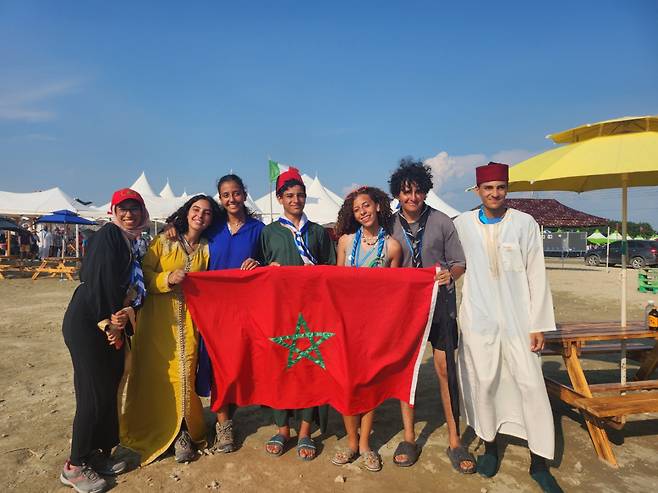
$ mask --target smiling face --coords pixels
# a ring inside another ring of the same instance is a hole
[[[142,207],[140,203],[133,199],[129,199],[123,201],[116,205],[115,210],[115,215],[123,227],[128,230],[135,228],[141,224],[143,218],[142,211]]]
[[[199,233],[204,231],[213,221],[211,205],[206,199],[201,199],[196,201],[191,205],[187,215],[188,226],[190,231],[194,231]]]
[[[414,215],[422,212],[427,194],[419,190],[416,183],[410,182],[412,183],[406,182],[401,187],[397,198],[404,213]]]
[[[222,183],[219,190],[219,198],[221,204],[230,215],[236,215],[244,211],[246,196],[245,192],[237,182],[233,181],[227,181]]]
[[[277,197],[278,202],[281,204],[287,216],[298,218],[302,216],[306,200],[306,193],[301,185],[293,185],[295,186],[289,187],[278,196]]]
[[[503,207],[507,192],[507,182],[503,181],[493,181],[489,182],[485,182],[480,184],[476,189],[481,201],[485,208],[490,210],[495,211]]]
[[[378,213],[380,210],[379,206],[374,201],[368,194],[358,194],[355,198],[353,204],[353,211],[355,220],[366,229],[371,227],[378,228],[379,226]]]

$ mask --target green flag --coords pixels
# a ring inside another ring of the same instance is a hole
[[[280,174],[285,171],[289,169],[289,166],[281,164],[272,160],[268,160],[269,168],[269,178],[271,182],[275,182]]]

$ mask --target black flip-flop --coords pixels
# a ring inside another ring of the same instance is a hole
[[[476,461],[473,455],[469,453],[467,449],[462,445],[454,449],[448,447],[446,451],[447,455],[451,462],[454,469],[459,472],[463,474],[472,474],[476,472]],[[472,466],[465,469],[461,467],[461,462],[471,462]]]
[[[266,442],[265,449],[268,454],[275,456],[280,456],[283,454],[285,445],[288,440],[288,438],[281,434],[275,434]],[[278,452],[272,452],[266,447],[269,445],[276,445],[279,447]]]
[[[393,463],[398,466],[403,467],[408,467],[412,466],[416,462],[418,458],[419,452],[417,444],[411,442],[405,441],[401,441],[398,445],[393,455]],[[398,461],[394,458],[399,455],[407,455],[407,461]]]

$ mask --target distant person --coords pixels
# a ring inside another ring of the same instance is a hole
[[[265,265],[293,266],[334,265],[336,261],[335,248],[328,232],[320,225],[309,220],[304,212],[306,201],[306,189],[301,176],[294,167],[279,175],[276,184],[276,196],[283,209],[283,215],[263,229],[260,241],[261,259]],[[328,405],[297,410],[283,409],[273,409],[273,417],[278,429],[277,433],[268,440],[265,447],[268,454],[279,457],[284,451],[285,445],[290,439],[290,418],[294,413],[299,416],[300,427],[298,431],[297,452],[298,457],[305,461],[313,460],[316,455],[316,446],[311,437],[311,428],[314,421],[319,423],[321,431],[325,431],[328,420]]]
[[[545,492],[554,493],[563,491],[548,470],[547,460],[553,460],[555,443],[553,417],[542,373],[540,353],[544,346],[544,332],[555,330],[553,303],[546,273],[539,226],[530,215],[504,206],[508,187],[508,166],[497,162],[476,168],[476,189],[482,203],[480,208],[462,214],[454,221],[465,252],[467,265],[459,316],[462,339],[458,362],[465,414],[468,423],[485,443],[485,452],[477,459],[477,472],[486,477],[493,477],[499,469],[499,456],[496,439],[498,433],[508,434],[528,441],[531,456],[530,475]]]
[[[50,249],[50,245],[49,241],[53,238],[48,236],[49,232],[47,231],[46,227],[42,225],[39,229],[37,233],[37,241],[39,248],[38,253],[39,259],[45,259],[49,254]]]
[[[201,235],[220,215],[219,206],[210,196],[197,195],[191,198],[168,219],[174,226],[178,236],[172,241],[163,233],[153,240],[143,261],[144,278],[149,295],[139,313],[132,350],[133,361],[126,394],[125,411],[121,418],[121,444],[139,453],[141,466],[148,464],[164,453],[173,443],[176,462],[189,462],[197,456],[197,449],[205,446],[206,431],[201,400],[195,390],[195,379],[199,334],[186,307],[183,293],[180,286],[188,272],[207,271],[209,256],[208,240]]]
[[[73,425],[70,455],[60,475],[60,481],[82,493],[103,491],[109,484],[98,475],[116,475],[126,470],[126,463],[111,457],[112,450],[119,442],[118,403],[117,393],[124,369],[125,338],[132,333],[135,310],[139,308],[146,294],[140,262],[147,246],[140,241],[141,232],[149,225],[149,216],[141,196],[131,189],[122,189],[113,194],[111,202],[112,222],[105,225],[94,235],[82,264],[80,275],[81,283],[74,293],[63,319],[63,335],[73,363],[76,409]]]
[[[438,378],[442,409],[445,417],[448,435],[448,445],[446,453],[453,467],[460,473],[470,474],[475,472],[475,459],[462,444],[459,433],[459,397],[455,353],[458,346],[455,283],[464,273],[466,263],[459,237],[451,219],[445,214],[429,206],[425,201],[427,194],[433,187],[431,169],[419,161],[403,159],[389,180],[391,194],[399,201],[400,208],[394,216],[392,235],[402,246],[402,266],[417,268],[441,266],[436,278],[441,287],[439,293],[428,339],[432,346],[434,367]],[[415,409],[405,402],[400,402],[404,431],[404,439],[395,449],[393,461],[397,466],[406,467],[413,465],[418,459],[419,451],[415,438],[414,422]]]

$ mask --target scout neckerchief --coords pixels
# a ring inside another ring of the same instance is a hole
[[[313,265],[317,264],[317,260],[312,255],[307,245],[308,241],[308,232],[309,222],[306,215],[302,214],[300,221],[300,227],[296,228],[292,222],[283,216],[279,217],[278,222],[284,227],[290,230],[293,235],[295,245],[302,260],[305,265]]]
[[[426,223],[429,216],[430,207],[426,203],[418,221],[418,229],[415,235],[412,232],[408,222],[404,217],[401,208],[398,212],[401,225],[404,233],[404,237],[412,257],[412,267],[422,267],[422,242]]]
[[[129,292],[130,306],[136,309],[140,307],[142,304],[146,295],[146,291],[143,274],[141,266],[141,260],[145,254],[146,250],[146,243],[144,239],[139,237],[134,240],[130,240],[129,242],[131,250],[131,268],[129,286]]]
[[[372,247],[360,262],[359,259],[360,245],[363,233],[363,229],[361,226],[355,234],[352,250],[351,254],[349,258],[350,266],[355,267],[362,267],[375,250],[375,246]],[[376,267],[381,264],[382,260],[383,249],[385,244],[385,234],[384,229],[380,227],[377,238],[376,249],[377,251],[376,256],[367,267]]]

